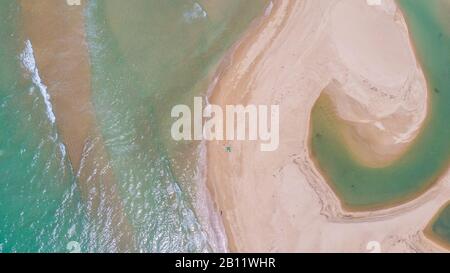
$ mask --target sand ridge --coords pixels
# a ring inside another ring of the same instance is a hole
[[[24,36],[31,41],[33,47],[37,65],[43,82],[47,85],[56,118],[56,126],[64,144],[83,198],[87,205],[88,212],[94,223],[93,227],[102,229],[100,234],[104,237],[98,240],[102,246],[103,251],[112,250],[133,251],[132,231],[125,214],[112,168],[108,159],[107,151],[96,123],[96,119],[91,99],[91,75],[88,46],[86,42],[84,23],[84,3],[80,5],[69,6],[65,1],[55,0],[36,1],[32,0],[20,0],[21,7]]]
[[[380,159],[382,163],[402,153],[417,134],[426,116],[427,108],[427,91],[424,76],[415,58],[404,19],[395,2],[390,0],[381,1],[382,6],[368,6],[364,0],[321,0],[299,1],[280,0],[274,2],[276,7],[267,19],[240,43],[229,65],[219,73],[219,77],[212,87],[211,103],[222,105],[233,104],[280,104],[280,149],[274,153],[261,153],[256,142],[211,142],[207,144],[208,180],[211,193],[222,216],[232,251],[311,251],[315,252],[330,251],[365,252],[369,241],[380,242],[382,252],[444,251],[424,236],[423,231],[432,216],[448,199],[450,191],[450,174],[445,175],[435,186],[420,197],[403,205],[378,211],[364,212],[350,212],[343,209],[339,201],[311,160],[308,147],[308,135],[311,109],[322,92],[334,82],[340,86],[341,92],[335,92],[333,99],[341,118],[359,126],[355,130],[369,134],[360,136],[363,143],[373,139],[373,134],[382,136],[382,141],[370,147],[382,153],[386,147],[404,143],[391,157]],[[375,49],[373,42],[367,44],[365,39],[383,39],[387,44]],[[348,50],[347,38],[358,45],[359,50]],[[232,154],[223,150],[224,144],[233,147]],[[366,33],[377,33],[374,38]],[[345,31],[350,27],[355,28],[349,32]]]

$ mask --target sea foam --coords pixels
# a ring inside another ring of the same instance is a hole
[[[199,3],[194,3],[192,9],[184,13],[183,15],[186,21],[190,23],[191,22],[197,19],[205,18],[207,17],[207,13]]]
[[[43,84],[43,83],[40,77],[36,62],[32,45],[30,40],[25,41],[25,47],[23,51],[20,55],[20,58],[24,67],[30,74],[33,83],[38,87],[43,98],[45,103],[47,116],[53,125],[56,120],[55,116],[53,112],[53,108],[51,103],[50,96],[47,91],[47,86]]]

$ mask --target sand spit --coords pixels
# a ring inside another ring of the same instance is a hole
[[[31,43],[40,75],[44,84],[48,87],[48,91],[55,115],[57,129],[66,147],[69,158],[77,178],[82,195],[86,202],[96,228],[101,228],[103,249],[129,251],[133,249],[132,232],[125,216],[114,177],[108,158],[106,149],[96,124],[95,116],[91,100],[91,75],[88,48],[85,39],[83,5],[69,6],[65,1],[55,0],[36,1],[32,0],[21,0],[24,35]]]
[[[431,189],[419,198],[398,207],[370,212],[349,212],[344,210],[339,201],[311,160],[308,149],[308,134],[311,109],[319,96],[325,89],[336,89],[331,94],[339,116],[352,126],[352,136],[363,144],[353,147],[364,163],[376,166],[387,164],[403,153],[419,131],[427,112],[427,93],[425,79],[414,55],[403,16],[393,0],[384,0],[380,6],[369,6],[365,0],[282,0],[274,2],[273,11],[239,43],[229,61],[220,70],[210,101],[223,106],[229,104],[280,104],[280,148],[275,152],[268,153],[260,152],[258,142],[208,142],[208,181],[211,193],[222,215],[231,251],[288,251],[327,252],[331,251],[368,252],[370,244],[379,244],[382,252],[412,252],[444,250],[426,238],[422,232],[432,217],[450,196],[450,174],[446,175]],[[233,153],[226,152],[224,146],[231,146]]]

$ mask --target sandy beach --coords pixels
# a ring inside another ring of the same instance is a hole
[[[173,242],[181,242],[170,250],[184,249],[184,237],[174,238],[185,232],[189,246],[209,238],[202,236],[209,232],[222,239],[222,223],[228,240],[228,249],[232,252],[448,252],[446,245],[431,234],[429,225],[450,198],[450,170],[446,171],[432,187],[406,203],[363,211],[353,211],[343,205],[335,190],[320,171],[311,151],[311,112],[319,98],[327,97],[333,113],[343,124],[339,129],[343,140],[355,161],[374,169],[389,166],[408,151],[423,128],[431,111],[428,84],[416,55],[404,17],[395,0],[368,1],[362,0],[274,0],[259,19],[253,22],[245,34],[226,55],[208,89],[209,103],[218,105],[225,109],[227,105],[278,105],[280,110],[279,148],[272,152],[261,151],[260,141],[211,141],[202,143],[200,156],[205,165],[199,168],[199,180],[206,179],[205,200],[197,200],[198,207],[185,209],[178,199],[184,196],[175,176],[183,174],[184,169],[172,176],[172,159],[164,157],[169,163],[150,165],[143,164],[136,174],[126,172],[138,162],[159,161],[159,150],[152,151],[156,156],[148,157],[138,151],[152,148],[153,142],[146,138],[154,128],[147,124],[146,105],[132,104],[142,106],[136,119],[122,119],[121,124],[137,123],[124,131],[137,136],[124,146],[133,150],[126,156],[120,151],[118,157],[136,160],[119,168],[112,164],[111,147],[121,142],[108,142],[104,126],[92,101],[93,69],[86,34],[85,1],[73,6],[62,0],[20,0],[22,33],[25,49],[30,45],[42,83],[48,88],[47,109],[55,112],[50,128],[57,131],[56,145],[64,144],[62,164],[73,171],[72,181],[77,184],[82,205],[88,216],[87,236],[95,236],[89,249],[106,249],[113,252],[136,252],[140,245],[151,245],[153,251]],[[114,87],[126,89],[131,78],[115,81]],[[206,10],[222,11],[214,0],[206,5]],[[139,61],[144,48],[139,51],[129,47]],[[137,203],[127,203],[126,193],[135,198]],[[208,230],[209,213],[213,222],[213,229]],[[149,130],[132,131],[142,124]],[[30,71],[23,67],[24,77],[30,77]],[[205,206],[207,217],[198,213]],[[150,222],[139,221],[150,214]],[[174,231],[163,230],[170,225],[174,226]],[[197,227],[200,235],[194,236],[193,229]],[[197,226],[194,220],[206,218]],[[440,20],[449,20],[444,13]],[[138,211],[134,219],[132,209]],[[196,161],[184,156],[185,161]]]
[[[85,2],[78,6],[69,6],[65,1],[55,0],[36,1],[32,0],[21,0],[22,14],[25,38],[30,40],[33,48],[38,69],[43,82],[47,86],[56,119],[56,126],[64,144],[83,197],[87,202],[90,215],[100,226],[104,226],[103,234],[117,239],[116,245],[111,247],[124,251],[128,251],[133,249],[132,231],[124,214],[122,201],[120,199],[113,172],[110,165],[105,145],[96,124],[95,114],[91,101],[91,75],[88,46],[85,38],[84,15],[83,10]]]
[[[357,159],[367,166],[379,167],[388,165],[404,153],[413,142],[427,116],[427,84],[410,42],[408,30],[402,14],[393,0],[381,1],[381,5],[370,5],[364,0],[313,0],[299,1],[275,0],[273,10],[263,18],[259,25],[252,28],[232,52],[229,58],[219,70],[217,80],[211,87],[211,103],[223,106],[231,104],[245,104],[280,105],[280,146],[277,151],[269,153],[260,152],[258,142],[211,142],[207,144],[208,184],[225,227],[231,251],[255,252],[332,252],[370,252],[371,242],[378,242],[382,252],[446,251],[425,237],[424,231],[430,220],[447,201],[450,195],[450,173],[445,174],[429,191],[414,200],[397,207],[368,212],[354,212],[346,211],[311,159],[308,144],[311,108],[322,93],[329,95],[339,115],[347,124],[344,136]],[[224,146],[231,146],[233,153],[226,153]]]

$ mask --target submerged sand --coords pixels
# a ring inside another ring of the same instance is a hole
[[[276,2],[271,14],[264,18],[260,25],[253,28],[235,49],[228,64],[221,68],[217,81],[212,87],[211,103],[222,105],[233,104],[280,104],[280,148],[274,153],[261,153],[258,142],[208,142],[208,181],[211,192],[222,215],[232,251],[331,251],[364,252],[371,241],[379,242],[382,252],[442,251],[443,249],[426,238],[423,231],[432,217],[450,196],[450,175],[444,176],[435,186],[420,197],[401,206],[372,212],[349,212],[344,210],[336,196],[312,162],[308,149],[308,134],[311,109],[322,91],[330,95],[340,117],[348,123],[348,143],[358,160],[367,165],[377,167],[387,165],[403,154],[419,132],[427,113],[427,85],[410,43],[407,27],[402,14],[393,0],[381,1],[381,6],[369,6],[365,0],[315,0],[297,1],[281,0]],[[233,152],[228,154],[223,146],[232,146]]]
[[[48,90],[56,118],[56,124],[59,134],[64,142],[73,171],[76,176],[82,196],[86,203],[89,213],[105,240],[102,249],[106,250],[127,251],[133,251],[132,231],[125,216],[113,172],[110,165],[105,145],[96,124],[96,119],[91,99],[91,74],[88,47],[86,41],[84,19],[84,0],[80,6],[69,6],[66,1],[58,0],[47,0],[43,1],[29,0],[21,0],[24,36],[31,41],[40,75]]]

